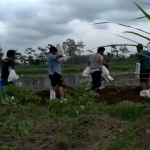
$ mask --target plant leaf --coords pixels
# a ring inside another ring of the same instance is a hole
[[[117,24],[121,26],[127,27],[138,30],[145,33],[150,34],[150,33],[145,31],[138,28],[133,27],[128,25],[120,24],[122,23],[109,22],[101,22],[99,23],[93,23],[96,24],[105,24],[110,23]]]
[[[150,5],[150,3],[143,3],[149,5]]]
[[[125,31],[122,33],[129,33],[134,34],[143,38],[147,39],[149,42],[150,40],[149,38],[139,34],[139,33],[134,32],[130,31]]]
[[[146,14],[148,13],[144,11],[138,4],[133,1],[133,2],[142,12],[145,16],[146,18],[150,20],[150,15],[148,14]]]
[[[107,47],[116,46],[136,46],[138,45],[130,44],[112,44],[108,45],[104,45],[103,47]]]
[[[144,15],[143,17],[139,17],[131,20],[132,21],[141,19],[146,18]]]
[[[139,43],[133,40],[120,35],[113,33],[109,32],[99,31],[101,32],[110,34],[115,35],[122,38],[126,39],[135,43]]]

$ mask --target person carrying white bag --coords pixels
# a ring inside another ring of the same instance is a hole
[[[6,85],[13,84],[13,82],[19,79],[19,77],[16,73],[14,69],[15,65],[15,62],[14,62],[16,51],[12,50],[8,50],[6,56],[7,54],[7,58],[3,59],[2,62],[1,77],[2,82],[4,86]]]
[[[50,95],[50,100],[56,99],[56,95],[55,91],[58,86],[59,92],[59,93],[61,97],[62,100],[67,100],[63,97],[65,97],[64,95],[63,82],[61,70],[60,66],[60,62],[62,62],[63,55],[59,55],[57,48],[53,46],[52,45],[49,49],[50,53],[47,55],[48,63],[48,71],[51,84]]]
[[[141,44],[139,44],[136,46],[138,54],[138,59],[136,65],[135,77],[138,79],[139,77],[140,81],[142,90],[140,93],[141,98],[142,97],[146,97],[150,98],[150,84],[149,80],[150,72],[150,52],[147,50],[143,50],[143,45]]]
[[[101,87],[101,79],[102,71],[102,67],[104,60],[102,59],[104,59],[102,54],[104,53],[105,49],[104,47],[100,47],[97,49],[97,53],[96,54],[92,54],[89,59],[89,64],[88,64],[90,67],[90,72],[92,79],[92,85],[91,89],[99,93],[99,89],[100,90],[99,88]]]
[[[99,91],[99,89],[101,89],[105,87],[104,82],[107,81],[107,82],[115,80],[109,75],[108,65],[106,64],[104,64],[103,56],[105,49],[104,47],[99,47],[96,54],[93,54],[90,56],[88,65],[85,69],[82,74],[83,77],[89,77],[91,74],[92,80],[92,88],[90,89],[96,89],[98,93]],[[98,59],[97,57],[98,55]]]

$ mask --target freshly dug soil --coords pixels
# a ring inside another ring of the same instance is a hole
[[[96,96],[96,102],[103,102],[107,104],[113,104],[123,101],[129,101],[136,102],[145,103],[150,102],[150,97],[149,99],[147,98],[140,97],[140,93],[141,89],[140,87],[120,87],[118,88],[120,92],[118,94],[115,88],[113,87],[107,87],[103,89],[102,88],[100,95],[101,96]]]
[[[106,87],[100,91],[100,95],[95,96],[95,102],[102,102],[108,104],[115,104],[122,101],[128,101],[144,103],[150,102],[150,98],[148,99],[149,98],[144,98],[139,96],[140,94],[141,88],[139,87],[118,87],[118,88],[120,92],[118,94],[115,88],[110,86],[109,86],[107,87]],[[50,91],[49,90],[46,90],[36,93],[38,97],[39,96],[42,100],[41,103],[42,105],[46,103],[46,99],[49,99],[50,93]],[[56,90],[56,97],[59,98],[58,90]],[[70,87],[65,87],[68,88]]]

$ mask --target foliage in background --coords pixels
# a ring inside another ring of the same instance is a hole
[[[73,64],[75,60],[75,55],[81,55],[84,51],[83,50],[85,45],[84,45],[82,41],[81,41],[77,43],[72,39],[67,39],[66,41],[62,43],[62,46],[64,50],[65,55],[70,58],[71,58],[71,63]]]

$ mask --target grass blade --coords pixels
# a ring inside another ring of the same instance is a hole
[[[148,14],[146,14],[148,13],[144,11],[138,4],[133,1],[133,2],[142,12],[145,16],[146,18],[150,20],[150,15]]]
[[[130,31],[126,31],[122,33],[129,33],[134,34],[143,38],[147,39],[149,42],[150,40],[149,38],[139,34],[139,33],[134,32]]]
[[[101,32],[110,34],[115,35],[117,36],[125,39],[131,41],[135,43],[139,43],[133,40],[120,35],[113,33],[109,32],[99,31]]]
[[[133,21],[141,19],[146,18],[144,15],[143,17],[140,17],[130,20]]]
[[[143,3],[149,5],[150,5],[150,3]]]
[[[132,27],[128,25],[120,24],[122,23],[109,22],[102,22],[98,23],[93,23],[96,24],[104,24],[111,23],[115,24],[126,27],[138,30],[145,33],[150,34],[150,33],[145,31],[138,28]]]

